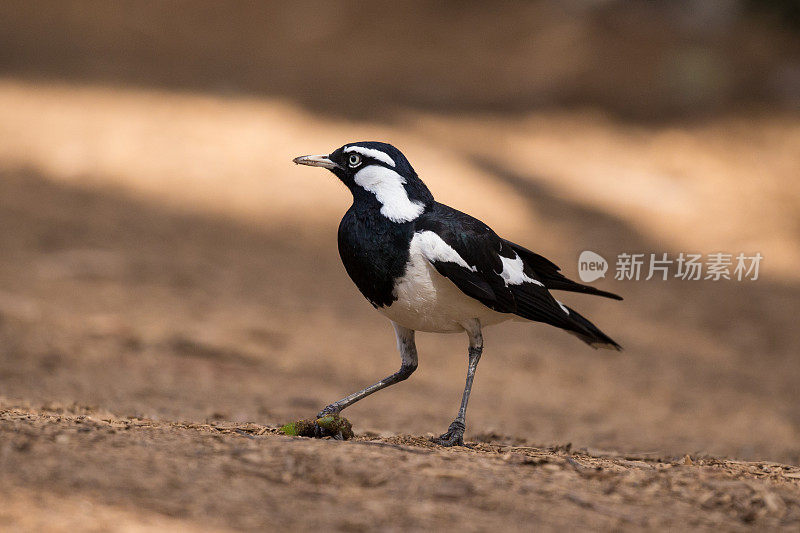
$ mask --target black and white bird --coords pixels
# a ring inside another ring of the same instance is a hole
[[[308,155],[295,158],[294,163],[326,168],[335,174],[352,193],[353,203],[340,222],[338,233],[338,249],[345,269],[360,291],[375,308],[393,323],[402,364],[397,372],[372,385],[327,406],[317,415],[338,414],[345,408],[377,391],[408,378],[418,368],[415,331],[443,333],[466,332],[469,338],[468,365],[466,384],[457,417],[437,442],[446,446],[463,445],[466,411],[476,369],[483,349],[481,328],[511,319],[519,319],[547,323],[569,332],[591,346],[621,350],[620,346],[588,320],[553,297],[549,290],[573,291],[621,300],[620,296],[568,280],[551,261],[521,246],[500,237],[483,222],[444,204],[438,203],[402,153],[392,145],[380,142],[357,142],[347,144],[327,155]]]

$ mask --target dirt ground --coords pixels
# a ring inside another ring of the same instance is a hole
[[[257,530],[272,526],[352,529],[503,528],[590,529],[797,527],[800,520],[800,432],[796,320],[800,291],[793,264],[798,248],[796,178],[800,121],[783,116],[743,115],[695,125],[632,126],[592,113],[541,113],[513,119],[409,115],[393,124],[325,120],[283,102],[62,84],[43,85],[7,80],[0,87],[3,108],[0,189],[0,459],[3,530]],[[598,285],[626,296],[623,303],[566,294],[565,300],[592,318],[627,349],[619,355],[593,351],[559,330],[516,323],[489,328],[468,416],[467,448],[439,449],[425,439],[444,430],[456,412],[465,373],[466,338],[419,334],[420,369],[408,380],[347,410],[358,437],[347,443],[284,437],[274,433],[279,424],[311,415],[324,405],[395,370],[398,362],[390,325],[364,301],[347,278],[336,253],[335,226],[348,204],[347,193],[328,174],[290,165],[291,156],[322,151],[349,138],[384,138],[400,144],[440,199],[477,214],[499,231],[556,259],[574,277],[578,252],[587,248],[612,256],[620,251],[759,250],[768,258],[757,282],[601,281]],[[540,163],[516,174],[508,163],[515,153]],[[623,197],[601,191],[631,189],[630,175],[650,184]],[[757,184],[747,174],[759,170]]]
[[[133,417],[122,418],[78,406],[38,408],[0,406],[0,429],[9,436],[0,450],[4,475],[0,489],[6,504],[0,514],[0,524],[20,529],[70,531],[92,524],[91,530],[242,530],[285,529],[360,530],[388,529],[531,530],[586,529],[663,529],[738,530],[747,526],[796,528],[800,522],[800,468],[769,462],[745,462],[706,457],[671,459],[652,454],[624,454],[594,450],[573,450],[570,446],[530,447],[488,434],[467,446],[444,450],[420,436],[362,436],[347,442],[286,437],[266,426],[225,422],[171,423]]]
[[[800,142],[798,32],[770,21],[783,2],[547,2],[461,3],[457,11],[426,2],[241,3],[235,10],[215,0],[164,3],[64,0],[43,11],[35,2],[7,1],[0,10],[0,531],[460,530],[800,530],[800,270]],[[559,296],[625,346],[622,353],[595,352],[567,334],[541,325],[510,323],[488,328],[467,420],[466,447],[443,449],[427,440],[445,430],[458,410],[466,370],[466,336],[418,334],[420,367],[411,378],[346,410],[357,436],[349,442],[281,436],[276,430],[398,369],[392,328],[358,293],[338,260],[335,229],[351,198],[326,171],[291,165],[294,156],[327,152],[351,140],[391,141],[406,154],[438,200],[480,217],[500,234],[547,256],[575,278],[579,252],[591,249],[612,261],[612,271],[595,285],[625,296],[623,303],[565,293]],[[614,281],[613,260],[620,253],[761,253],[765,258],[757,281]]]

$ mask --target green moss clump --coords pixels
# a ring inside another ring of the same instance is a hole
[[[285,425],[280,428],[280,431],[287,435],[294,436],[315,437],[314,419],[305,419],[303,420],[299,420]]]
[[[312,437],[316,437],[316,425],[322,429],[322,436],[330,436],[338,440],[347,440],[354,437],[354,433],[352,429],[352,424],[345,418],[338,415],[331,414],[317,419],[305,419],[296,421],[285,425],[280,428],[280,431],[287,435],[293,436]]]

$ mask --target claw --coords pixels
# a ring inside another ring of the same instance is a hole
[[[327,406],[318,413],[317,416],[318,419],[326,417],[328,415],[332,415],[337,416],[341,413],[341,408],[335,403]]]
[[[455,420],[449,427],[447,432],[436,438],[432,439],[432,441],[439,445],[448,447],[457,446],[464,446],[463,435],[465,431],[465,425],[458,420]]]
[[[347,419],[342,417],[337,414],[327,414],[317,418],[314,422],[314,437],[319,438],[329,436],[336,440],[348,440],[354,436],[351,423]]]

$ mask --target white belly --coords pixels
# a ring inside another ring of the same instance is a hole
[[[404,275],[396,281],[394,293],[397,298],[390,306],[378,308],[380,312],[393,321],[407,328],[418,331],[443,333],[464,331],[463,324],[467,324],[473,319],[478,319],[483,327],[514,318],[512,314],[495,312],[476,300],[466,295],[451,281],[437,272],[428,260],[413,249]]]

